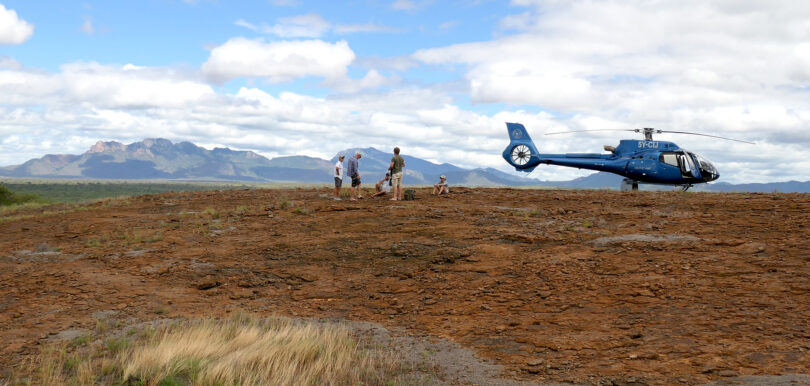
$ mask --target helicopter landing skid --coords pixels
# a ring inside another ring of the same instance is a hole
[[[683,185],[681,186],[682,192],[686,192],[689,188],[693,186],[694,185],[688,184],[687,185]]]
[[[634,180],[627,178],[626,178],[622,180],[620,187],[620,191],[624,192],[631,191],[638,191],[638,182]]]

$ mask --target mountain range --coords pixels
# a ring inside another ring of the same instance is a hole
[[[0,167],[0,176],[23,178],[96,179],[119,179],[123,180],[156,179],[210,181],[233,181],[327,183],[332,181],[333,168],[340,154],[345,154],[347,158],[359,151],[363,155],[360,161],[360,171],[365,183],[374,183],[383,177],[393,154],[372,148],[351,148],[340,152],[328,160],[305,156],[288,156],[269,159],[251,151],[237,151],[226,148],[205,149],[189,142],[173,143],[167,139],[146,139],[126,145],[115,141],[108,142],[99,141],[82,155],[49,155],[28,161],[20,165]],[[426,185],[435,183],[443,173],[456,184],[473,186],[536,185],[542,181],[513,176],[494,169],[464,169],[448,163],[438,164],[408,155],[403,155],[407,165],[404,179],[407,184]]]
[[[362,155],[360,162],[360,172],[365,183],[370,185],[382,178],[393,154],[372,148],[351,148],[340,152],[328,160],[305,156],[288,156],[269,159],[251,151],[237,151],[226,148],[205,149],[190,142],[173,143],[169,140],[157,138],[144,140],[126,145],[115,141],[105,142],[99,141],[82,155],[48,155],[19,165],[0,167],[0,176],[23,178],[96,179],[120,179],[124,180],[155,179],[209,181],[241,181],[309,183],[330,183],[339,154],[345,154],[347,159],[359,151]],[[477,186],[538,186],[587,189],[617,189],[623,177],[601,172],[567,181],[543,181],[531,178],[514,176],[492,168],[465,169],[448,163],[438,164],[415,157],[403,154],[406,163],[404,184],[429,185],[435,183],[443,173],[452,185]],[[756,184],[740,184],[716,183],[695,187],[696,190],[709,191],[738,192],[810,192],[810,182],[787,182]]]

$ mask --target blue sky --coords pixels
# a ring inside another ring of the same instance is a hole
[[[499,155],[507,143],[504,121],[524,122],[543,152],[594,152],[625,137],[623,133],[601,132],[585,136],[542,136],[553,131],[650,127],[725,136],[758,142],[754,145],[674,135],[662,137],[714,160],[727,182],[756,182],[810,179],[810,5],[802,1],[705,0],[661,1],[452,0],[448,1],[390,0],[325,1],[279,0],[22,1],[0,0],[0,165],[18,164],[49,153],[82,153],[99,139],[129,143],[152,137],[256,151],[268,157],[302,154],[327,158],[344,148],[373,146],[384,149],[399,145],[407,154],[466,167],[491,167],[510,171]],[[543,179],[572,179],[588,172],[556,167],[540,167],[531,176]]]

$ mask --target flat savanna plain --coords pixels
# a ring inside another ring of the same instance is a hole
[[[448,197],[433,197],[418,189],[416,201],[393,202],[383,199],[333,202],[329,188],[166,193],[103,201],[85,206],[57,205],[14,212],[0,222],[0,360],[6,371],[39,350],[43,343],[63,331],[94,327],[98,313],[113,312],[134,322],[164,318],[224,316],[237,309],[258,314],[368,321],[412,335],[449,339],[504,367],[502,377],[537,382],[598,382],[699,383],[745,375],[810,374],[810,196],[797,194],[741,194],[483,189],[457,189]]]

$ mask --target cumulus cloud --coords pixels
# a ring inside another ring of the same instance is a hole
[[[433,65],[463,64],[467,69],[464,79],[474,103],[503,103],[549,110],[562,115],[594,116],[621,122],[632,128],[654,125],[679,130],[704,129],[749,138],[762,129],[788,131],[807,127],[810,104],[806,92],[810,77],[810,45],[805,41],[810,28],[810,5],[794,3],[791,7],[759,2],[648,1],[601,2],[593,1],[513,0],[512,5],[526,8],[501,20],[500,27],[515,32],[489,41],[468,43],[417,51],[412,58]]]
[[[202,66],[203,73],[215,82],[222,82],[241,77],[259,77],[275,83],[289,81],[301,77],[314,76],[332,79],[345,76],[348,67],[355,59],[355,55],[346,41],[331,43],[318,40],[267,42],[242,38],[234,38],[212,50],[209,58]]]
[[[75,63],[63,65],[60,72],[55,74],[38,71],[28,71],[20,69],[0,70],[0,88],[9,92],[0,93],[0,103],[12,105],[67,104],[85,104],[101,108],[138,109],[156,107],[181,107],[215,97],[213,89],[206,83],[194,79],[181,77],[174,71],[140,67],[128,65],[122,67],[101,65],[92,63]]]
[[[33,25],[18,17],[17,13],[14,10],[5,8],[4,4],[0,4],[0,44],[14,45],[23,43],[33,35],[34,27]]]
[[[99,139],[113,139],[124,142],[138,141],[148,137],[163,137],[176,141],[186,140],[209,147],[219,146],[253,150],[267,156],[301,154],[326,158],[345,148],[371,145],[384,150],[398,144],[406,153],[438,162],[448,162],[467,167],[492,167],[508,170],[499,155],[508,142],[504,122],[523,122],[542,151],[550,152],[594,152],[606,144],[616,144],[620,135],[601,133],[591,136],[543,136],[547,132],[575,129],[626,128],[626,121],[582,114],[562,118],[548,112],[505,110],[489,115],[472,111],[455,103],[449,95],[439,90],[409,87],[381,92],[368,92],[315,97],[289,92],[273,94],[255,87],[242,87],[236,93],[216,92],[191,74],[168,68],[154,68],[131,65],[113,66],[90,63],[72,63],[55,73],[17,69],[0,70],[0,104],[0,165],[15,164],[48,153],[82,153]],[[748,180],[801,179],[803,171],[787,167],[780,176],[752,171],[766,170],[770,164],[789,163],[795,158],[810,158],[810,150],[800,145],[790,145],[790,152],[778,151],[781,147],[769,144],[760,147],[774,152],[768,157],[754,156],[749,145],[733,143],[711,143],[686,137],[665,137],[712,158],[723,173],[725,181],[740,182],[729,178],[733,171]],[[746,117],[734,125],[743,126],[778,121],[788,127],[808,116],[797,116],[791,111],[765,106],[731,113]],[[565,168],[540,167],[531,176],[551,180],[565,180],[588,173]],[[379,82],[379,74],[369,70],[363,81]],[[38,138],[50,138],[52,142],[44,145]],[[716,111],[718,117],[729,115],[728,111]]]

